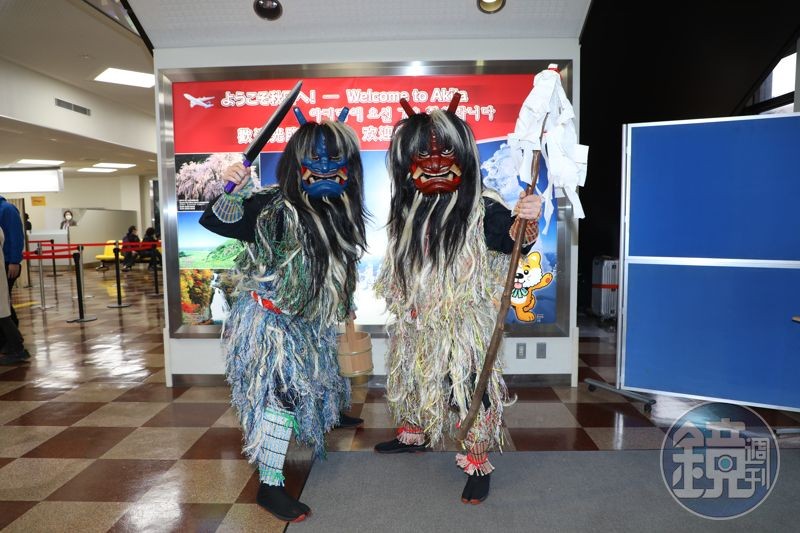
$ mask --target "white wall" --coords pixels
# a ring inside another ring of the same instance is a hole
[[[573,107],[579,117],[580,87],[580,52],[578,40],[574,39],[516,39],[382,42],[293,44],[289,45],[259,45],[155,50],[154,61],[158,83],[160,70],[217,67],[243,67],[252,66],[370,62],[449,61],[565,59],[573,62]],[[505,343],[504,353],[508,372],[522,374],[570,374],[573,387],[577,382],[578,348],[578,328],[572,327],[567,338],[544,338],[510,339]],[[217,340],[175,339],[168,337],[169,325],[164,335],[168,384],[172,374],[224,373],[224,363]],[[572,266],[570,274],[571,293],[570,302],[570,324],[576,325],[578,237],[576,222],[571,232]],[[514,359],[514,348],[517,342],[528,343],[527,354],[535,354],[536,342],[547,342],[547,359],[539,360],[529,357],[522,361]],[[376,338],[373,343],[373,361],[376,375],[384,372],[385,341]],[[165,186],[175,186],[160,176],[161,198],[165,198]],[[166,167],[160,143],[158,149],[160,168]],[[164,118],[158,108],[158,124],[162,126]],[[166,206],[163,212],[168,213],[171,206]]]
[[[155,152],[156,142],[154,133],[155,122],[154,118],[75,87],[0,59],[0,115],[27,123],[71,133],[148,152]],[[91,117],[55,106],[55,97],[91,109]]]
[[[153,225],[152,200],[150,196],[150,190],[152,178],[142,178],[139,183],[139,194],[141,206],[141,218],[140,223],[141,235],[144,235],[144,230]]]
[[[127,231],[128,226],[136,224],[137,212],[128,210],[90,210],[84,212],[79,224],[70,229],[70,240],[74,243],[98,243],[113,239],[121,239]],[[84,260],[85,263],[95,262],[95,256],[104,251],[98,247],[86,248]]]
[[[134,211],[134,220],[127,225],[134,224],[141,229],[149,225],[150,216],[149,179],[135,176],[110,176],[79,178],[65,178],[63,191],[58,193],[28,194],[9,194],[8,198],[25,198],[26,209],[35,230],[40,231],[57,229],[62,219],[61,209],[77,209],[86,208]],[[32,205],[31,196],[44,196],[46,204],[44,207]],[[142,193],[147,186],[147,196]],[[116,234],[108,238],[115,238]]]
[[[119,197],[120,209],[135,211],[137,215],[134,223],[140,231],[140,235],[143,235],[141,211],[142,207],[140,180],[138,176],[121,176],[119,179]]]

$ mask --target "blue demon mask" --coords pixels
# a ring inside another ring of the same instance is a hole
[[[342,195],[348,183],[348,174],[347,161],[342,147],[330,146],[322,129],[317,129],[314,140],[314,147],[310,156],[301,159],[301,187],[312,198],[337,197]],[[305,119],[299,109],[294,108],[299,121],[303,124]],[[337,120],[344,123],[347,113],[347,108],[345,108]]]

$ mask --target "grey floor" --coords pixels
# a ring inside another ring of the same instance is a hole
[[[305,522],[288,526],[288,531],[319,532],[474,532],[587,531],[610,532],[761,531],[768,532],[800,531],[800,450],[783,450],[779,477],[772,492],[761,505],[745,516],[731,520],[715,521],[698,517],[685,510],[673,500],[661,477],[657,450],[640,451],[546,452],[510,452],[492,457],[497,469],[492,478],[492,490],[488,501],[476,506],[462,504],[459,498],[465,475],[455,467],[452,453],[434,452],[413,455],[383,456],[372,453],[330,453],[328,460],[316,463],[300,499],[312,507],[314,513]]]

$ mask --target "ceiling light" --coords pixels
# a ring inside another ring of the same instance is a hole
[[[94,79],[98,81],[147,88],[152,88],[155,84],[155,79],[153,74],[125,70],[113,68],[108,68]]]
[[[482,12],[488,14],[492,14],[496,13],[502,9],[505,5],[505,0],[478,0],[477,3],[478,9]]]
[[[88,167],[84,167],[77,170],[78,172],[91,173],[107,173],[116,172],[117,169],[107,168]]]
[[[52,166],[57,166],[62,164],[66,161],[58,160],[31,159],[20,159],[15,163],[22,165],[29,165]]]
[[[20,168],[18,169],[0,169],[0,193],[20,193],[33,192],[37,193],[48,192],[61,192],[63,189],[63,171],[59,168],[54,168],[46,169],[40,168],[24,169]]]
[[[137,166],[134,164],[112,163],[97,163],[92,166],[98,168],[115,169],[124,169],[131,168]]]
[[[271,21],[279,18],[282,14],[282,6],[278,0],[255,0],[253,4],[253,8],[256,14],[260,17]]]

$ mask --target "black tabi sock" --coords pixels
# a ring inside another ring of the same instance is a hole
[[[471,475],[467,476],[467,481],[463,491],[462,492],[462,502],[467,503],[477,504],[485,500],[489,494],[490,484],[490,474],[484,475]]]
[[[260,483],[256,500],[259,505],[281,520],[292,522],[304,519],[310,512],[310,508],[306,505],[287,494],[284,486],[276,486]]]

